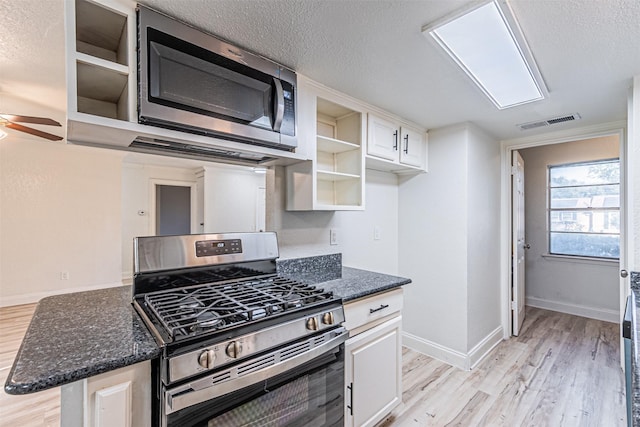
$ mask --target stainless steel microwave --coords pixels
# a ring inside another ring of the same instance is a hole
[[[138,5],[138,79],[138,122],[145,124],[279,149],[292,151],[297,147],[296,128],[296,73],[269,60],[253,54],[146,7]]]

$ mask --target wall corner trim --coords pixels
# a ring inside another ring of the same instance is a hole
[[[484,338],[466,354],[449,348],[403,331],[403,345],[414,350],[458,368],[465,371],[469,371],[476,367],[503,339],[503,327],[499,326]]]

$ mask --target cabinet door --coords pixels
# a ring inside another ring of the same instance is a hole
[[[401,401],[402,392],[401,371],[401,315],[390,320],[348,340],[346,344],[346,361],[345,365],[346,385],[345,425],[357,427],[373,426],[391,412]]]
[[[369,113],[368,118],[368,133],[367,154],[392,161],[397,161],[400,140],[399,129],[396,123],[374,115]]]
[[[400,150],[400,163],[412,166],[423,168],[425,147],[425,133],[406,127],[402,127],[401,131]]]

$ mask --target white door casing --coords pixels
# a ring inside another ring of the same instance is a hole
[[[525,316],[525,214],[524,173],[524,161],[518,151],[514,150],[512,154],[512,245],[512,284],[511,288],[512,330],[512,335],[518,336]]]
[[[187,181],[160,179],[153,178],[149,180],[149,195],[150,199],[149,206],[149,235],[156,235],[156,212],[157,208],[156,191],[156,186],[163,185],[182,186],[190,188],[191,209],[190,228],[192,233],[198,232],[197,223],[198,225],[198,206],[197,197],[198,199],[197,184],[195,181]]]

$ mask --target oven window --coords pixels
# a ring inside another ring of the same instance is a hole
[[[238,426],[242,425],[260,427],[289,425],[293,422],[303,417],[309,410],[312,400],[311,394],[313,389],[309,387],[310,376],[306,375],[280,387],[276,393],[269,392],[256,399],[252,400],[209,421],[208,426]],[[323,426],[326,418],[323,413],[320,419],[314,420]],[[320,390],[324,391],[324,385],[320,383]]]
[[[295,369],[221,397],[182,410],[168,416],[168,427],[223,427],[236,426],[259,427],[291,427],[295,426],[314,427],[343,426],[344,396],[344,365],[343,344],[338,352],[321,356]]]

